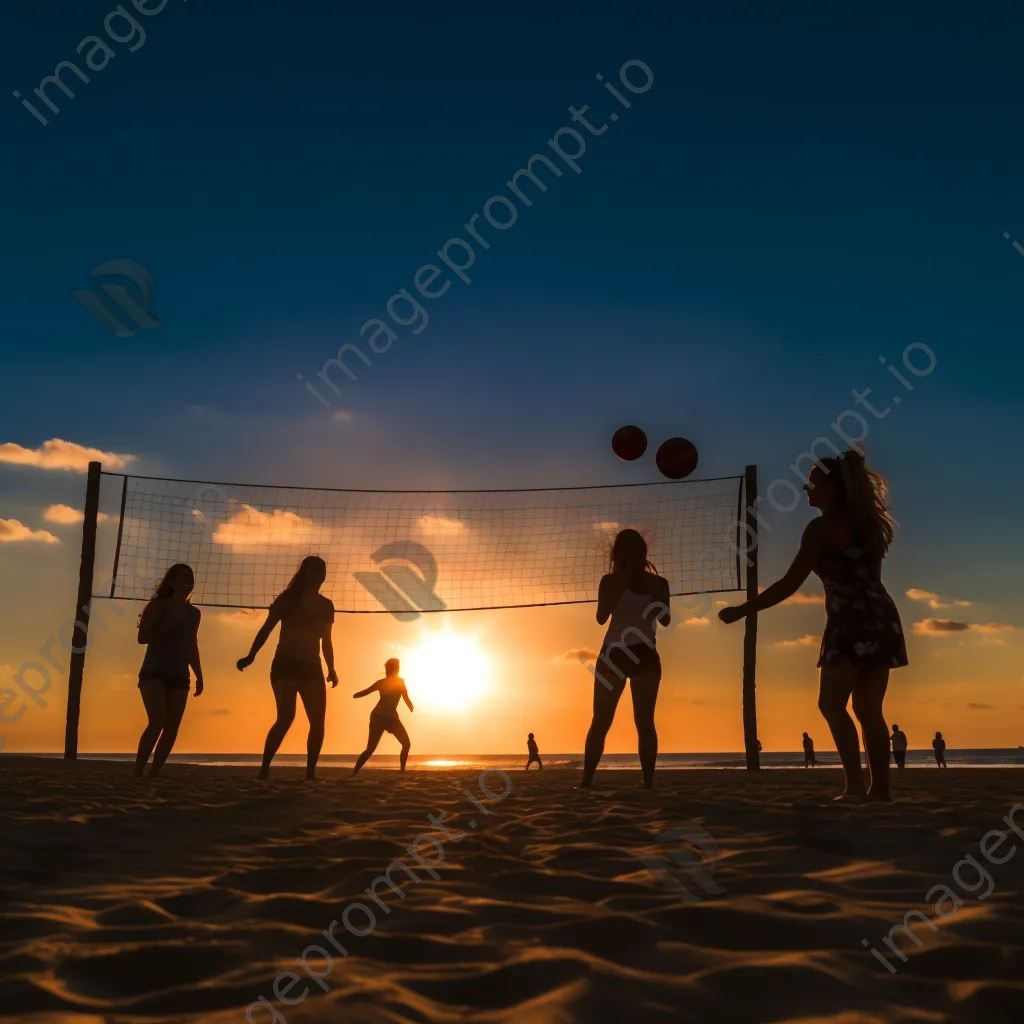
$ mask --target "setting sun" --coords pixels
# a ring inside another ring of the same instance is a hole
[[[480,648],[475,638],[447,632],[426,634],[416,647],[402,657],[401,671],[415,703],[422,704],[423,710],[462,711],[476,704],[490,686],[490,665],[488,657]]]

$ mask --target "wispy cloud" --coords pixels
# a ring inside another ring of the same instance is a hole
[[[28,543],[32,542],[50,544],[56,544],[61,543],[57,537],[45,530],[33,530],[25,526],[19,521],[15,519],[6,519],[0,518],[0,543]]]
[[[217,620],[226,624],[239,627],[254,628],[258,627],[266,617],[266,611],[259,609],[241,609],[233,611],[216,613]]]
[[[1018,628],[1010,624],[992,623],[969,623],[957,620],[929,618],[913,624],[913,633],[918,636],[939,637],[971,632],[988,636],[1008,632],[1015,632]]]
[[[135,455],[106,452],[54,437],[33,450],[11,442],[0,444],[0,462],[37,467],[48,470],[65,470],[77,472],[86,472],[89,461],[100,461],[106,469],[122,469],[135,459]]]
[[[706,626],[710,624],[709,618],[705,616],[700,617],[691,617],[684,620],[684,625],[693,626]]]
[[[798,591],[781,603],[784,604],[819,605],[824,605],[824,594],[818,593],[811,593],[803,591]],[[766,588],[761,586],[758,593],[763,593]]]
[[[912,600],[926,603],[934,610],[956,607],[968,607],[972,605],[970,601],[946,598],[932,592],[916,588],[906,590],[906,596]]]
[[[599,656],[599,652],[590,648],[584,647],[581,648],[571,649],[553,659],[558,662],[568,662],[575,663],[587,661],[596,661]]]
[[[341,422],[353,422],[356,418],[356,413],[352,411],[340,409],[333,412],[331,415],[334,420]]]
[[[967,708],[973,710],[992,710],[996,707],[992,704],[972,702],[968,702],[966,705]]]
[[[799,638],[780,641],[773,646],[785,648],[798,647],[815,647],[820,645],[821,639],[819,636],[812,634],[807,634]]]
[[[60,525],[71,525],[82,522],[84,518],[84,512],[64,504],[53,504],[43,509],[43,516],[44,520]],[[109,516],[103,513],[98,513],[97,521],[108,521]]]
[[[428,535],[445,536],[457,535],[468,529],[467,524],[461,520],[448,517],[428,515],[424,515],[417,520],[417,526],[420,532]]]

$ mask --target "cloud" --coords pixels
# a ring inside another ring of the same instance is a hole
[[[783,648],[796,647],[815,647],[820,645],[820,637],[812,634],[807,634],[802,637],[795,639],[779,641],[774,646]]]
[[[973,702],[968,702],[966,705],[967,708],[973,710],[993,710],[995,706],[990,704]]]
[[[940,637],[958,633],[973,632],[991,636],[999,633],[1016,631],[1017,627],[1009,624],[991,623],[979,624],[947,619],[939,619],[929,618],[913,624],[913,631],[915,635],[921,636]]]
[[[124,469],[136,457],[128,454],[117,454],[83,446],[54,437],[35,449],[25,448],[12,442],[0,444],[0,462],[30,466],[50,470],[67,470],[86,473],[89,461],[100,461],[108,471]]]
[[[243,627],[257,627],[261,625],[266,616],[266,611],[258,609],[240,609],[235,611],[215,613],[217,620],[232,626]]]
[[[356,418],[356,413],[352,411],[340,409],[332,413],[332,419],[341,422],[353,422]]]
[[[425,515],[416,520],[416,526],[423,534],[447,536],[456,535],[468,529],[467,524],[461,520],[441,516]]]
[[[318,533],[312,520],[307,520],[293,512],[275,509],[272,513],[264,512],[244,503],[240,509],[232,513],[227,522],[218,525],[213,534],[213,542],[234,548],[257,548],[271,546],[308,545]]]
[[[926,603],[933,609],[939,609],[955,607],[970,607],[972,602],[963,600],[947,599],[935,593],[916,588],[906,590],[906,596],[912,600]]]
[[[584,647],[583,648],[571,649],[556,657],[554,661],[577,662],[596,661],[599,656],[599,651]]]
[[[705,626],[709,625],[710,621],[708,617],[704,616],[702,617],[692,617],[684,620],[684,625],[697,626]]]
[[[84,511],[76,509],[64,504],[53,504],[43,509],[43,517],[46,521],[61,525],[71,525],[82,522],[84,518]],[[109,516],[103,513],[98,513],[97,520],[101,522],[108,520]]]
[[[820,594],[798,591],[781,603],[786,604],[820,605],[824,605],[824,595]],[[766,588],[760,586],[759,593],[763,593]]]
[[[592,529],[599,531],[613,531],[618,532],[622,527],[619,522],[611,521],[603,521],[592,523]]]
[[[44,530],[34,531],[17,520],[0,518],[0,543],[40,542],[47,544],[60,544],[59,538]]]

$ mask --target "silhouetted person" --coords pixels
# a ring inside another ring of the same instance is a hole
[[[194,571],[186,564],[178,563],[169,568],[138,619],[138,643],[148,645],[140,670],[138,684],[148,718],[148,723],[140,738],[133,775],[141,776],[151,753],[155,756],[149,774],[157,777],[173,746],[186,706],[191,682],[190,667],[195,674],[195,697],[202,694],[204,686],[198,646],[198,633],[202,613],[188,601],[195,585]]]
[[[236,662],[239,672],[250,666],[278,622],[281,626],[278,644],[270,670],[270,679],[276,703],[277,716],[267,735],[259,779],[267,779],[272,760],[294,720],[297,696],[301,698],[308,722],[306,779],[313,779],[324,736],[326,705],[326,687],[321,661],[321,647],[332,687],[338,686],[331,635],[334,618],[332,602],[318,592],[326,579],[326,563],[316,555],[304,559],[291,581],[270,607],[266,621],[257,634],[248,655]]]
[[[372,686],[353,694],[353,698],[360,698],[378,692],[378,702],[370,714],[369,731],[366,749],[359,755],[352,773],[355,777],[375,750],[384,732],[390,732],[401,743],[400,768],[404,773],[411,745],[409,736],[398,715],[399,701],[403,699],[412,713],[414,708],[407,691],[405,681],[398,676],[400,666],[399,659],[391,658],[385,664],[385,677],[375,682]]]
[[[654,714],[662,670],[655,637],[657,622],[666,627],[670,621],[668,581],[658,575],[648,556],[647,544],[637,531],[628,528],[617,535],[611,553],[611,572],[600,581],[596,619],[600,625],[611,619],[595,669],[592,722],[586,740],[582,788],[589,788],[603,752],[606,735],[612,724],[619,699],[629,677],[644,788],[651,788],[657,753],[657,738]]]
[[[946,744],[942,736],[941,732],[936,732],[935,738],[932,742],[936,763],[938,767],[947,767],[945,756]]]
[[[527,742],[528,750],[528,759],[525,770],[529,770],[530,765],[534,762],[538,763],[538,767],[541,771],[543,767],[537,745],[533,733],[529,733]]]
[[[905,733],[900,730],[898,725],[894,724],[892,729],[891,742],[893,757],[898,768],[905,768],[906,756],[908,741]]]
[[[823,458],[813,465],[806,486],[809,504],[822,513],[805,528],[799,552],[784,577],[755,598],[736,607],[724,608],[719,614],[723,622],[734,622],[750,613],[772,607],[793,595],[813,570],[824,584],[827,619],[820,650],[820,684],[819,707],[829,726],[845,770],[846,791],[839,799],[867,796],[880,800],[889,800],[889,736],[882,709],[890,669],[908,665],[904,635],[897,607],[881,582],[881,566],[892,539],[895,525],[888,509],[886,480],[866,466],[862,453],[851,449],[838,458]],[[846,709],[852,695],[854,712],[861,725],[870,773],[871,787],[865,792],[857,730]]]
[[[816,762],[813,741],[807,732],[803,732],[803,739],[804,761],[804,767],[815,766]]]

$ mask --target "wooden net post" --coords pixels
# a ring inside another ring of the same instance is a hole
[[[69,671],[67,714],[64,759],[73,760],[77,758],[80,703],[86,651],[88,644],[88,631],[92,596],[96,537],[101,476],[101,462],[90,462],[88,467],[79,580],[71,646],[72,650]]]
[[[757,612],[746,615],[743,645],[743,718],[746,764],[747,770],[758,770],[760,766],[757,731],[756,700],[756,666]],[[752,465],[745,468],[744,486],[746,505],[746,543],[740,546],[745,550],[747,563],[746,588],[746,598],[749,602],[758,596],[758,534],[755,507],[757,496],[757,467]]]

